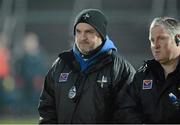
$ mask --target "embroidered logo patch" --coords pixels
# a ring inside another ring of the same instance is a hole
[[[153,80],[143,80],[143,90],[148,89],[152,89]]]
[[[63,82],[67,81],[69,74],[70,73],[61,73],[59,78],[59,82]]]
[[[101,80],[97,80],[98,84],[99,82],[102,89],[104,85],[104,83],[105,83],[109,82],[107,81],[107,77],[106,77],[103,75]]]
[[[84,20],[85,20],[91,16],[87,13],[83,15]]]

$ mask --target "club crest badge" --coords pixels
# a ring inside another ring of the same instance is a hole
[[[71,100],[72,99],[75,98],[76,94],[76,87],[74,86],[72,86],[69,91],[68,96]]]
[[[87,13],[83,15],[84,20],[85,20],[91,16]]]
[[[152,89],[153,80],[143,80],[143,90],[148,89]]]
[[[100,85],[102,89],[104,85],[104,83],[105,83],[109,82],[107,81],[107,77],[106,77],[103,75],[101,80],[97,80],[97,81]]]
[[[59,82],[63,82],[67,81],[69,74],[70,73],[61,73],[59,78]]]

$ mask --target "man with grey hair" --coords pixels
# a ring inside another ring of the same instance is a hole
[[[151,49],[154,59],[146,61],[143,66],[139,69],[135,75],[133,82],[129,86],[121,108],[124,112],[121,117],[124,123],[180,123],[180,91],[180,61],[179,63],[180,57],[180,27],[179,23],[176,19],[168,17],[158,17],[153,20],[150,27],[149,34],[149,38]]]

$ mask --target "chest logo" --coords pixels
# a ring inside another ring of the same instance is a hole
[[[68,96],[71,100],[72,99],[75,98],[76,94],[76,87],[74,86],[72,86],[69,91]]]
[[[69,74],[70,73],[61,73],[59,78],[59,82],[63,82],[67,81]]]
[[[143,90],[148,89],[152,89],[153,80],[143,80]]]
[[[104,76],[103,75],[101,80],[97,80],[98,84],[99,82],[102,89],[104,87],[104,83],[107,83],[107,77]]]
[[[91,16],[87,13],[83,15],[84,20],[85,20]]]

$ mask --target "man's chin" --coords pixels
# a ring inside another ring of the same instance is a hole
[[[88,55],[88,54],[92,51],[88,49],[84,49],[84,48],[80,50],[82,54]]]
[[[81,50],[81,53],[85,55],[88,55],[89,51],[85,50]]]
[[[155,56],[155,60],[160,63],[163,62],[163,59],[159,58],[156,58]]]

